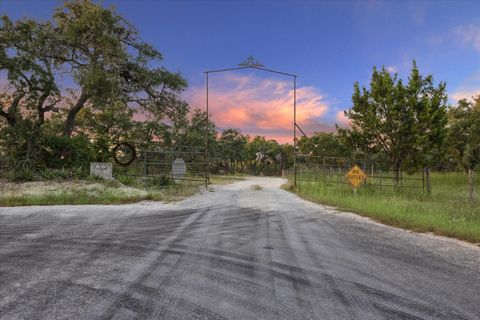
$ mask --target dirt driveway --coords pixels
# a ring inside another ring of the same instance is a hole
[[[307,202],[279,188],[284,180],[271,178],[253,178],[213,189],[175,204],[144,203],[119,206],[77,206],[0,208],[0,319],[338,319],[480,319],[480,250],[472,245],[444,238],[417,234],[381,225],[351,214],[339,213],[329,208]]]

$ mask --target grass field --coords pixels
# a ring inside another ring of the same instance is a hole
[[[412,189],[393,192],[392,188],[361,187],[355,196],[351,187],[339,184],[328,186],[320,182],[298,182],[296,188],[290,185],[286,188],[309,200],[330,205],[366,216],[383,223],[421,232],[432,232],[436,234],[453,237],[475,243],[480,243],[480,207],[479,194],[473,203],[468,201],[467,192],[467,178],[465,174],[459,173],[433,173],[431,178],[432,184],[432,195],[427,195],[422,190]],[[480,185],[477,181],[475,188],[480,193]]]
[[[186,182],[172,184],[164,187],[146,186],[139,184],[134,181],[129,181],[133,184],[124,184],[114,181],[95,181],[74,180],[70,181],[42,181],[22,183],[0,183],[0,206],[60,205],[105,204],[123,204],[136,202],[145,200],[169,202],[181,200],[198,192],[204,186],[203,182]],[[211,184],[227,184],[240,178],[225,176],[212,176],[210,180]]]

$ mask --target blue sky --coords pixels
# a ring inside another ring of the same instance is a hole
[[[114,4],[119,12],[137,28],[144,40],[151,43],[165,55],[164,65],[172,71],[180,71],[191,85],[184,96],[195,106],[203,107],[204,70],[235,66],[249,55],[253,55],[266,66],[298,75],[299,99],[303,97],[305,114],[300,117],[308,131],[328,130],[341,121],[340,112],[349,107],[354,80],[367,86],[373,65],[386,66],[403,78],[407,78],[412,59],[416,59],[422,73],[432,73],[436,81],[446,81],[451,102],[480,92],[480,1],[283,1],[103,1],[105,5]],[[260,133],[276,137],[286,134],[287,107],[282,105],[290,95],[289,79],[252,72],[234,72],[212,80],[212,108],[222,127],[230,126],[239,127],[253,134]],[[0,13],[16,18],[27,16],[46,20],[59,1],[0,0]],[[269,119],[270,113],[278,114]]]

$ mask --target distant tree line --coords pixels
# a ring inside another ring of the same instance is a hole
[[[58,7],[49,21],[37,21],[26,18],[15,21],[4,15],[0,19],[0,164],[8,162],[15,173],[42,168],[87,168],[90,161],[111,161],[111,147],[122,141],[131,142],[140,149],[146,149],[153,143],[169,148],[181,145],[203,146],[207,137],[212,171],[228,173],[279,174],[293,165],[293,145],[278,143],[260,136],[250,137],[231,127],[218,134],[215,124],[207,119],[205,112],[190,107],[180,96],[188,84],[181,74],[172,72],[163,67],[161,53],[151,45],[143,41],[133,26],[117,13],[113,7],[107,8],[90,0],[68,1]],[[432,75],[422,76],[414,60],[410,74],[406,82],[386,70],[374,68],[368,88],[354,83],[351,107],[344,113],[351,125],[347,128],[338,128],[334,133],[315,132],[312,136],[298,138],[297,153],[319,157],[366,157],[386,160],[398,179],[400,171],[424,171],[427,182],[427,191],[430,190],[429,176],[431,170],[464,170],[468,175],[470,192],[473,198],[473,174],[480,161],[480,97],[460,101],[454,106],[448,105],[445,82],[435,84]]]

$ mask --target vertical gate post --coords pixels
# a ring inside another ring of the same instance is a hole
[[[296,188],[297,184],[297,161],[296,138],[296,125],[297,127],[296,118],[296,76],[294,76],[294,122],[293,128],[294,130],[294,137],[293,141],[294,151],[294,185]]]
[[[209,180],[210,167],[209,162],[209,157],[208,146],[209,148],[208,139],[209,115],[209,83],[208,72],[205,72],[206,78],[206,119],[205,140],[205,162],[206,166],[205,179],[205,185],[207,188],[210,181]]]

